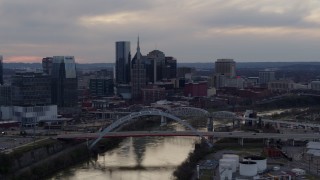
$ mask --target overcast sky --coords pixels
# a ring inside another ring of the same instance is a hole
[[[0,0],[0,54],[4,56],[4,62],[40,62],[42,57],[58,55],[74,55],[78,63],[85,63],[104,62],[113,63],[115,58],[115,41],[130,41],[132,54],[136,53],[136,44],[138,33],[140,36],[140,46],[143,55],[154,49],[162,50],[167,56],[175,56],[179,62],[212,62],[219,58],[232,58],[238,61],[320,61],[320,0],[176,0],[49,0]]]

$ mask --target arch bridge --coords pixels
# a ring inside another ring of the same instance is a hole
[[[161,116],[161,124],[166,123],[166,118],[169,118],[190,129],[193,133],[202,138],[204,138],[199,132],[188,123],[179,118],[180,117],[206,117],[208,121],[207,120],[208,127],[208,131],[213,131],[213,118],[221,118],[232,119],[236,118],[236,117],[235,113],[230,112],[226,111],[222,111],[211,113],[203,109],[192,107],[179,107],[169,110],[165,111],[165,112],[161,110],[153,108],[142,109],[142,111],[136,112],[134,112],[121,118],[117,120],[107,127],[100,133],[98,138],[93,141],[89,147],[90,149],[94,147],[108,132],[111,132],[115,130],[122,125],[135,120],[136,118],[144,116]],[[208,141],[206,142],[211,146],[212,146]]]
[[[107,127],[101,132],[100,133],[97,139],[96,139],[90,144],[89,148],[91,149],[109,132],[111,132],[120,126],[125,124],[128,122],[132,121],[136,118],[144,116],[159,116],[171,119],[188,128],[195,134],[203,139],[205,139],[198,131],[189,124],[181,119],[173,115],[166,112],[164,112],[160,110],[150,109],[151,110],[146,110],[138,112],[134,112],[121,118],[117,120]],[[207,145],[212,146],[212,144],[207,141]]]

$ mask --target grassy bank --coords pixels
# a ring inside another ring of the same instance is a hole
[[[224,138],[217,142],[216,142],[212,148],[207,148],[206,143],[196,144],[196,147],[194,151],[190,153],[189,154],[186,160],[174,171],[173,175],[174,175],[176,179],[181,180],[187,180],[192,178],[195,172],[196,166],[199,162],[200,161],[205,159],[208,155],[213,154],[221,150],[247,150],[252,149],[256,151],[258,148],[262,148],[264,144],[260,141],[253,140],[249,140],[245,142],[246,146],[244,147],[240,146],[237,142],[237,139],[233,138]]]
[[[85,142],[71,143],[64,142],[60,142],[56,140],[48,140],[40,141],[28,145],[22,146],[16,149],[12,153],[6,154],[0,154],[0,179],[22,180],[29,179],[44,179],[49,177],[61,170],[68,168],[72,166],[86,161],[95,156],[100,152],[104,152],[117,147],[122,140],[123,139],[117,138],[111,139],[105,139],[100,142],[98,146],[93,153],[89,151],[87,146]],[[44,152],[48,152],[46,157],[39,160],[29,159],[30,164],[21,165],[20,161],[27,161],[26,154],[33,154],[35,157],[39,151]],[[53,153],[49,153],[51,147],[63,143],[64,148],[58,152]]]

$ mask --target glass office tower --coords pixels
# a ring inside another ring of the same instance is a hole
[[[119,84],[129,84],[130,82],[130,63],[131,57],[130,46],[130,42],[126,41],[118,41],[120,42],[116,42],[116,63],[115,61],[116,66],[115,71],[116,79],[116,83]]]
[[[53,56],[52,71],[52,103],[58,105],[58,107],[76,107],[78,101],[77,82],[76,65],[75,60],[73,56]]]

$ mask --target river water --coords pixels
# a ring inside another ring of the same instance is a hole
[[[138,138],[127,138],[122,142],[120,143],[119,147],[99,155],[97,159],[77,165],[59,173],[50,178],[52,180],[62,179],[71,180],[152,180],[162,180],[173,179],[173,171],[186,159],[188,155],[194,148],[194,144],[198,137],[140,137]],[[180,129],[178,124],[174,124],[171,126],[175,126],[175,129]]]

